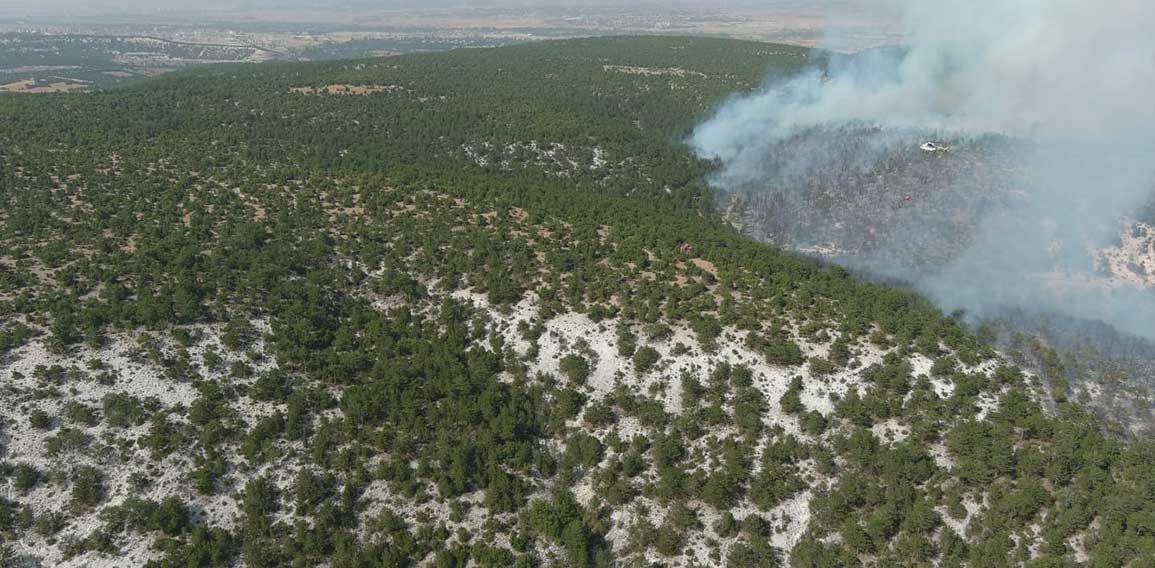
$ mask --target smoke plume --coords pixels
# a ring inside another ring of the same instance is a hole
[[[950,311],[961,307],[974,315],[992,315],[1005,308],[1038,310],[1105,322],[1127,332],[1155,340],[1155,292],[1105,278],[1089,252],[1118,240],[1123,220],[1134,217],[1152,198],[1155,180],[1155,3],[1148,0],[985,0],[951,1],[879,0],[874,7],[896,11],[904,24],[907,44],[833,59],[724,105],[693,133],[691,142],[701,156],[720,162],[714,184],[725,194],[753,209],[751,231],[768,240],[806,250],[831,243],[829,257],[880,275],[910,281]],[[922,152],[918,146],[929,139],[951,145],[947,152]]]

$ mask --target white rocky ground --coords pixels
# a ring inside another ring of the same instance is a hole
[[[868,387],[860,375],[860,371],[882,360],[887,351],[866,343],[853,350],[861,365],[854,370],[844,369],[827,376],[812,374],[807,366],[786,367],[769,364],[762,355],[748,348],[744,342],[746,332],[730,329],[723,333],[715,350],[704,352],[691,329],[676,326],[669,340],[647,342],[639,332],[640,343],[654,347],[662,356],[657,368],[639,377],[630,358],[618,354],[614,321],[593,322],[586,314],[569,313],[547,320],[544,334],[537,340],[538,356],[531,364],[531,375],[538,373],[558,376],[560,357],[572,353],[580,340],[592,355],[591,371],[585,390],[591,401],[605,396],[622,382],[638,393],[656,392],[667,413],[681,413],[681,374],[686,373],[703,379],[721,363],[746,366],[753,371],[754,383],[770,406],[764,420],[768,427],[781,426],[785,432],[807,442],[817,440],[801,431],[798,418],[783,411],[779,402],[794,376],[803,377],[802,403],[828,417],[834,412],[835,401],[853,389],[863,395]],[[795,495],[769,512],[762,512],[746,499],[730,510],[738,520],[750,514],[762,515],[779,529],[772,539],[773,545],[787,552],[800,540],[809,524],[811,489]],[[461,291],[454,296],[488,312],[505,339],[519,353],[525,353],[532,347],[517,331],[519,322],[530,324],[536,320],[538,309],[532,298],[527,298],[506,313],[493,309],[483,295]],[[673,566],[712,565],[718,563],[708,557],[707,541],[729,541],[717,535],[713,527],[721,515],[702,502],[689,503],[699,513],[704,529],[693,536],[680,558],[664,558],[651,551],[645,560]],[[639,498],[633,506],[614,512],[615,527],[607,538],[617,550],[630,542],[628,528],[639,521],[637,503],[644,503],[651,524],[661,526],[665,509],[651,500]],[[909,434],[909,426],[894,420],[875,425],[874,432],[885,443],[901,443]],[[595,434],[604,440],[614,434],[627,441],[640,431],[636,419],[626,418]],[[733,427],[714,429],[689,451],[711,454],[710,441],[737,435]],[[818,473],[810,460],[803,463],[804,475],[813,479],[812,489],[827,488],[835,481]],[[828,355],[828,344],[818,344],[795,336],[806,357]],[[910,357],[913,377],[930,376],[931,360],[917,354]],[[949,396],[955,387],[947,379],[932,379],[940,396]],[[979,419],[997,406],[996,400],[986,396],[979,401]],[[985,373],[995,370],[999,361],[991,360],[965,371]],[[585,484],[574,491],[580,502],[587,505],[593,494]],[[940,466],[954,465],[945,447],[940,447],[941,454],[935,456]],[[967,502],[968,515],[959,524],[962,529],[980,507]],[[600,466],[604,466],[616,455],[609,449]],[[755,450],[753,463],[758,464],[762,447]]]
[[[1155,288],[1155,226],[1142,222],[1128,221],[1120,235],[1120,244],[1097,251],[1096,260],[1115,280],[1121,283],[1139,287]]]
[[[99,409],[104,396],[113,393],[130,395],[165,409],[188,408],[199,395],[189,382],[166,372],[158,357],[173,358],[186,351],[190,367],[203,376],[231,382],[227,369],[235,360],[252,364],[257,374],[276,366],[259,337],[245,348],[233,352],[221,345],[222,326],[202,326],[192,329],[195,340],[185,349],[167,335],[115,334],[103,349],[79,347],[65,354],[52,353],[41,340],[14,351],[0,367],[0,418],[5,461],[31,464],[42,471],[58,473],[27,494],[19,494],[9,482],[3,487],[6,497],[30,506],[36,515],[59,510],[72,518],[55,538],[33,536],[14,544],[16,553],[41,558],[45,565],[80,566],[137,566],[153,556],[149,537],[122,544],[122,557],[112,558],[90,553],[63,561],[62,548],[70,540],[83,538],[100,526],[99,510],[72,510],[67,473],[82,465],[96,465],[105,472],[108,496],[102,507],[116,505],[131,495],[158,500],[171,494],[183,498],[202,521],[228,528],[234,526],[239,509],[232,490],[209,497],[198,494],[190,481],[192,458],[177,452],[157,464],[133,441],[147,434],[148,424],[117,431],[102,423],[93,427],[69,424],[61,415],[65,403],[74,400]],[[631,359],[618,354],[615,320],[596,322],[581,313],[566,313],[544,321],[545,330],[534,346],[521,335],[518,323],[539,323],[539,308],[532,295],[509,310],[494,309],[481,294],[460,291],[453,296],[487,314],[508,345],[528,362],[530,377],[540,374],[560,376],[559,362],[564,355],[583,351],[591,363],[591,373],[583,389],[590,402],[600,400],[622,383],[638,394],[652,394],[671,415],[682,412],[681,376],[685,373],[704,380],[718,364],[744,365],[753,371],[753,383],[769,405],[764,422],[804,441],[817,440],[801,430],[798,418],[782,411],[779,401],[795,375],[803,377],[803,405],[828,416],[835,410],[832,398],[867,389],[860,370],[881,361],[886,352],[868,343],[851,349],[861,365],[826,376],[813,375],[807,366],[785,367],[768,364],[763,356],[744,346],[745,331],[726,329],[712,352],[704,351],[689,328],[675,327],[671,338],[651,343],[639,333],[639,344],[655,347],[662,357],[656,368],[639,376]],[[423,517],[442,521],[453,531],[462,526],[476,534],[487,519],[484,507],[470,507],[463,520],[450,521],[449,505],[430,502],[419,505],[391,494],[384,483],[374,481],[365,494],[372,504],[362,515],[370,517],[387,507],[411,522]],[[747,500],[737,504],[731,512],[738,520],[749,514],[761,515],[777,528],[771,543],[785,551],[798,542],[809,524],[811,490],[806,490],[764,513]],[[691,502],[705,528],[690,537],[680,558],[660,558],[651,549],[646,560],[677,566],[714,565],[709,541],[721,542],[723,558],[729,542],[713,531],[720,514],[701,502]],[[235,467],[227,474],[235,491],[256,475],[267,475],[283,489],[288,489],[301,465],[289,447],[285,459],[254,469],[233,449],[226,455]],[[615,511],[608,541],[616,549],[626,548],[644,507],[649,523],[660,527],[668,511],[665,506],[641,496],[632,505]],[[68,426],[82,430],[91,440],[87,448],[49,456],[48,439]],[[733,426],[713,429],[688,449],[696,455],[716,456],[721,439],[741,440]],[[591,432],[604,441],[614,436],[627,441],[647,430],[627,415],[610,426]],[[239,419],[249,426],[276,409],[243,396],[231,404]],[[909,433],[909,426],[893,421],[875,426],[874,431],[885,443],[900,443]],[[36,368],[56,365],[73,370],[50,395]],[[834,481],[819,474],[809,459],[799,466],[814,490],[826,487]],[[53,431],[36,430],[27,417],[36,408],[56,417]],[[587,505],[595,495],[588,475],[572,488],[579,501]],[[794,337],[806,356],[826,356],[829,346]],[[915,355],[910,360],[915,375],[929,375],[931,360]],[[954,461],[941,445],[933,455],[940,466],[949,467]],[[129,480],[143,474],[154,481],[144,490],[134,489]],[[209,369],[204,359],[209,351],[223,355],[224,363]],[[949,381],[934,379],[935,390],[945,397],[954,389]],[[979,505],[967,502],[968,518],[950,522],[962,530]],[[997,404],[995,400],[983,400],[980,417]],[[252,323],[261,334],[270,329],[264,320]],[[614,450],[607,448],[601,468],[616,456]],[[461,498],[464,503],[480,503],[481,494]],[[572,430],[584,428],[579,418],[568,423]],[[991,371],[991,362],[971,372]],[[752,463],[757,464],[762,447],[757,447]],[[652,470],[641,478],[654,479]]]
[[[108,394],[128,395],[165,410],[189,407],[199,395],[186,378],[166,376],[164,367],[148,356],[150,346],[164,356],[173,356],[180,348],[171,338],[152,335],[120,334],[110,337],[106,346],[96,349],[81,346],[63,354],[50,352],[43,341],[36,341],[12,353],[0,369],[0,421],[4,422],[3,456],[8,462],[32,464],[43,473],[65,476],[79,466],[94,466],[104,472],[107,498],[101,508],[122,503],[127,497],[134,496],[158,501],[171,494],[183,498],[196,517],[212,525],[231,527],[236,517],[237,505],[230,495],[200,496],[187,478],[194,466],[189,456],[176,452],[157,463],[149,459],[149,450],[133,444],[148,433],[149,423],[117,430],[104,423],[91,427],[71,423],[61,415],[66,404],[77,401],[98,410]],[[31,507],[37,516],[54,510],[72,518],[67,527],[52,538],[27,538],[14,544],[17,554],[40,557],[46,565],[73,566],[137,566],[152,558],[149,539],[137,539],[124,548],[122,558],[113,559],[87,554],[64,561],[60,544],[85,537],[100,526],[99,510],[77,510],[71,506],[68,480],[51,480],[22,495],[9,485],[2,487],[7,496]],[[246,361],[258,373],[276,365],[268,357],[254,361],[241,352],[232,352],[220,345],[221,326],[202,326],[190,329],[201,339],[186,349],[191,362],[207,376],[224,376],[233,361]],[[86,448],[50,455],[48,441],[66,428],[80,429],[90,441]],[[271,410],[244,398],[236,404],[239,417],[250,424]],[[37,368],[63,367],[69,376],[57,386],[37,378]],[[52,431],[32,428],[28,416],[38,409],[55,418]],[[213,369],[207,369],[203,357],[210,350],[222,356],[223,362]],[[142,490],[130,484],[134,474],[151,478],[151,484]],[[248,349],[248,353],[264,354],[263,340],[257,338]],[[257,331],[267,331],[267,322],[253,321]],[[57,391],[46,396],[45,389]]]
[[[503,145],[486,142],[463,144],[460,148],[461,156],[481,167],[494,167],[506,170],[521,168],[538,169],[554,177],[569,178],[587,171],[610,176],[630,166],[634,160],[628,159],[610,162],[604,148],[598,145],[573,147],[560,143],[542,142],[531,140],[513,142]]]

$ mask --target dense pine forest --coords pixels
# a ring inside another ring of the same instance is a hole
[[[1032,566],[1155,567],[1155,444],[1117,436],[1065,396],[1062,363],[1041,345],[1036,368],[1022,370],[965,325],[962,314],[944,314],[910,290],[856,280],[845,270],[803,259],[744,237],[719,217],[707,181],[715,165],[695,158],[683,141],[695,125],[732,94],[758,88],[765,78],[824,64],[824,55],[797,47],[713,39],[615,37],[338,62],[209,66],[94,94],[0,95],[0,565],[148,566]]]

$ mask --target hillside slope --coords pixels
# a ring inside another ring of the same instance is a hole
[[[1072,403],[1052,404],[1039,384],[914,293],[855,279],[745,238],[710,213],[702,177],[710,169],[679,144],[686,131],[730,90],[753,87],[771,64],[786,73],[807,58],[796,48],[711,40],[646,38],[593,40],[354,62],[203,69],[101,94],[1,98],[0,239],[0,459],[0,558],[12,565],[153,566],[611,566],[1064,565],[1141,566],[1155,555],[1155,461],[1150,443],[1116,441]]]
[[[1037,296],[1054,296],[1072,304],[1115,293],[1135,292],[1134,301],[1154,292],[1155,244],[1148,211],[1103,227],[1096,224],[1079,226],[1077,213],[1060,220],[1053,215],[1058,206],[1030,208],[1046,201],[1047,182],[1040,183],[1036,155],[1046,151],[1028,140],[993,135],[944,139],[948,151],[928,152],[919,148],[934,132],[852,126],[815,128],[768,147],[764,168],[756,180],[735,185],[719,196],[722,214],[744,233],[775,246],[848,267],[860,275],[916,285],[939,281],[940,296],[974,288],[984,269],[999,273],[982,262],[998,263],[997,251],[1010,248],[1010,242],[991,247],[989,236],[1003,234],[992,227],[1037,226],[1037,241],[1016,243],[1024,250],[1039,251],[1036,262],[1017,279],[1012,278],[989,294],[1007,292],[1002,305],[980,301],[965,303],[993,328],[988,334],[1003,351],[1025,353],[1016,359],[1041,373],[1044,359],[1058,352],[1060,361],[1049,375],[1066,383],[1055,388],[1057,395],[1081,399],[1118,431],[1149,436],[1154,421],[1149,400],[1155,385],[1155,342],[1130,334],[1143,333],[1146,321],[1123,333],[1094,317],[1109,318],[1109,310],[1084,309],[1085,321],[1032,302],[1027,292],[1016,297],[1013,289],[1030,290]]]

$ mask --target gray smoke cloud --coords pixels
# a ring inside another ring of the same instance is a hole
[[[871,179],[872,195],[885,195],[896,154],[916,161],[927,191],[874,217],[887,225],[866,228],[886,234],[882,244],[938,241],[957,247],[931,270],[912,267],[894,254],[841,254],[840,262],[910,281],[949,310],[961,308],[982,316],[1011,306],[1104,321],[1129,333],[1155,339],[1155,293],[1097,278],[1090,252],[1118,238],[1122,219],[1133,215],[1152,198],[1155,180],[1155,3],[1148,0],[969,0],[965,2],[880,0],[871,5],[901,17],[907,40],[902,48],[876,50],[833,60],[827,68],[815,68],[727,103],[695,131],[690,141],[700,155],[720,162],[714,185],[763,208],[808,207],[817,186]],[[834,204],[820,214],[826,216],[808,227],[781,225],[796,234],[768,236],[776,242],[805,243],[816,231],[825,234],[846,223]],[[949,140],[956,148],[929,161],[916,148],[924,140]],[[1013,156],[1013,166],[994,171],[990,155]],[[964,234],[942,235],[943,224],[967,225]],[[844,207],[856,207],[857,194],[843,188]],[[831,159],[854,162],[831,167]],[[823,174],[833,167],[840,175]]]

